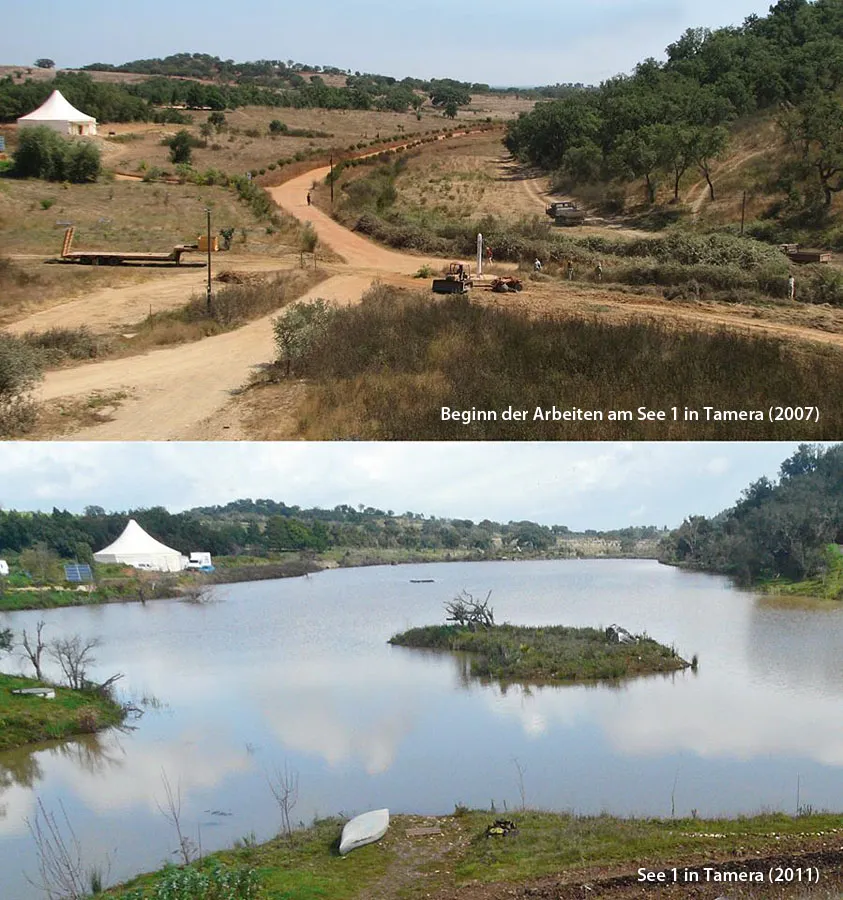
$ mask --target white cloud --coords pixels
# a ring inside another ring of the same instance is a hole
[[[50,510],[53,506],[79,511],[87,504],[117,510],[162,505],[173,511],[204,505],[224,504],[237,498],[269,498],[293,505],[331,507],[344,503],[448,517],[501,520],[526,519],[578,528],[608,528],[640,523],[645,512],[655,524],[677,525],[687,514],[713,514],[734,503],[744,486],[762,475],[775,476],[780,462],[796,448],[794,444],[746,443],[315,443],[254,444],[248,443],[110,443],[0,444],[0,469],[3,473],[0,501],[4,508]]]

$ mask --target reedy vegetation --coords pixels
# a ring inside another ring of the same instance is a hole
[[[657,323],[642,322],[614,325],[597,320],[537,319],[517,311],[473,305],[464,300],[432,300],[426,295],[382,285],[370,289],[359,306],[336,310],[322,335],[301,359],[298,372],[312,379],[311,394],[300,415],[301,434],[318,439],[576,439],[775,438],[837,435],[843,419],[834,386],[840,369],[839,353],[794,350],[781,341],[731,332],[678,331]],[[703,406],[735,410],[767,410],[770,405],[817,405],[822,411],[819,423],[704,421]],[[608,410],[637,410],[641,406],[657,409],[680,408],[680,422],[607,421]],[[533,420],[535,409],[555,407],[606,411],[603,422]],[[497,411],[497,420],[462,423],[442,420],[441,409]],[[501,412],[511,405],[529,412],[528,418],[515,424],[501,420]],[[700,421],[681,422],[683,406],[700,410]]]

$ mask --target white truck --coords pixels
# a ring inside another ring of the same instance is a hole
[[[211,553],[207,552],[191,552],[185,567],[186,570],[206,572],[214,572],[215,568],[212,563]]]

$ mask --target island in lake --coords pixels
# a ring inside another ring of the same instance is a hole
[[[399,646],[472,653],[470,669],[473,676],[526,682],[590,681],[676,671],[697,666],[696,656],[690,662],[680,657],[675,648],[662,645],[645,634],[634,635],[616,624],[605,628],[554,626],[533,627],[494,623],[493,613],[486,603],[478,602],[466,594],[445,605],[450,624],[417,627],[393,636],[388,643]]]

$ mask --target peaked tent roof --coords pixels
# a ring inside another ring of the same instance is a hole
[[[166,554],[175,554],[180,555],[178,551],[171,548],[151,537],[134,519],[130,519],[122,534],[111,544],[96,553],[95,557],[107,554],[113,555]]]
[[[96,122],[95,118],[79,111],[69,103],[59,90],[54,90],[44,103],[38,108],[27,115],[19,117],[18,121],[51,121]]]

